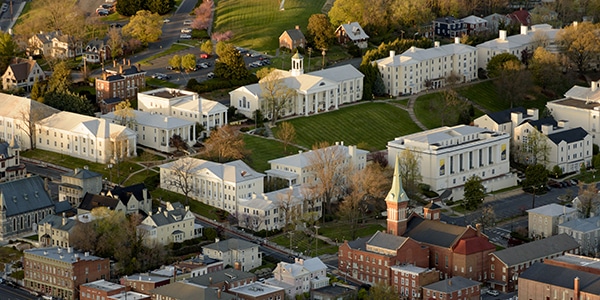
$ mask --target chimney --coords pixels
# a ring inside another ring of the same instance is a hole
[[[390,58],[393,58],[395,55],[395,51],[394,50],[390,50]]]
[[[411,52],[413,53],[416,52],[416,47],[415,46],[411,46],[410,51]]]
[[[209,277],[209,284],[212,284],[212,277]]]
[[[124,58],[123,57],[122,65],[125,65],[126,63],[126,59]]]
[[[450,278],[448,281],[448,286],[452,286],[452,282]]]
[[[460,37],[455,37],[454,40],[455,44],[460,44],[461,42],[460,41]]]
[[[598,85],[596,81],[591,81],[590,85],[592,86],[590,87],[592,92],[596,91],[598,86]]]
[[[527,109],[527,114],[533,118],[533,120],[538,120],[539,118],[539,110],[536,108],[530,108],[532,109]]]
[[[478,223],[476,224],[477,236],[481,237],[482,235],[482,224],[480,223]]]
[[[62,226],[65,226],[67,222],[66,214],[63,212],[62,215]]]
[[[545,135],[549,135],[551,132],[552,134],[553,126],[554,125],[548,124],[544,124],[541,126],[542,132]]]
[[[127,62],[127,66],[131,66],[131,62],[128,58]]]
[[[511,120],[513,127],[514,128],[519,125],[521,124],[523,118],[522,117],[522,113],[518,112],[511,112]]]
[[[523,25],[521,25],[520,28],[520,34],[523,35],[527,35],[528,29],[528,27]]]
[[[165,117],[164,120],[165,123],[169,122],[168,121],[168,117]]]
[[[141,71],[141,65],[139,62],[137,65],[137,70],[138,72]]]
[[[440,42],[439,41],[435,41],[434,44],[434,48],[436,48],[440,47]],[[412,52],[415,52],[413,51],[412,50],[411,48],[411,51]]]
[[[507,31],[505,30],[499,30],[499,40],[504,41],[506,41],[507,33]]]
[[[217,290],[217,298],[220,299],[221,299],[221,290],[219,287]]]
[[[113,60],[113,68],[116,68],[117,64],[116,60]]]
[[[103,80],[107,80],[107,73],[105,72],[102,73],[102,78]]]
[[[578,25],[578,22],[576,21],[575,20],[572,24],[574,28],[575,26],[575,29]]]
[[[120,65],[119,68],[119,74],[122,74],[123,72],[123,65]]]
[[[574,299],[579,299],[580,297],[580,281],[579,277],[575,277],[574,280],[574,289],[573,287],[574,295]]]
[[[241,263],[238,261],[237,260],[234,264],[234,269],[240,271],[241,271]]]
[[[569,129],[569,121],[567,120],[559,120],[557,123],[558,127],[559,127],[563,129]]]
[[[300,30],[300,26],[299,25],[295,25],[295,28],[296,30]]]

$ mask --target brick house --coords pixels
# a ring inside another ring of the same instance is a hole
[[[578,242],[567,234],[561,234],[513,247],[505,249],[489,254],[490,266],[490,276],[489,281],[491,288],[505,292],[511,292],[518,289],[516,284],[520,274],[536,262],[540,262],[546,259],[560,256],[566,253],[578,253],[579,247]]]
[[[404,265],[400,266],[391,266],[392,285],[400,295],[409,299],[422,299],[422,287],[439,281],[439,271],[433,269],[417,267],[412,265]]]
[[[80,285],[92,281],[103,279],[108,279],[110,276],[110,260],[107,258],[103,258],[91,255],[87,252],[84,253],[75,251],[71,248],[64,249],[59,247],[54,247],[50,248],[38,248],[25,250],[23,259],[24,277],[24,288],[66,300],[78,299],[78,295],[77,291]]]
[[[518,281],[518,297],[521,299],[572,299],[577,300],[581,299],[592,300],[600,300],[600,276],[597,272],[590,269],[585,270],[575,265],[559,265],[536,262],[519,276]]]
[[[481,283],[477,281],[472,280],[459,276],[446,279],[423,287],[423,299],[432,299],[447,300],[454,299],[475,300],[479,300],[481,292],[479,287]]]
[[[150,291],[156,288],[170,284],[171,280],[170,278],[161,276],[151,275],[147,273],[143,274],[134,274],[129,276],[125,276],[120,278],[120,284],[126,286],[132,290],[137,292],[146,294],[150,294]]]
[[[186,281],[191,284],[203,286],[211,288],[216,288],[223,291],[226,291],[233,288],[250,284],[257,281],[256,275],[252,273],[246,272],[231,268],[221,270],[196,277],[190,278]]]
[[[137,99],[137,93],[146,86],[145,78],[146,72],[142,70],[140,65],[136,66],[131,66],[130,62],[126,61],[117,67],[116,61],[113,61],[113,69],[106,69],[102,72],[102,76],[95,81],[96,91],[96,100],[103,114],[107,113],[115,109],[113,107],[121,101],[115,101],[114,97],[123,100],[130,100]]]
[[[128,289],[125,286],[107,281],[102,279],[88,283],[82,284],[79,288],[79,299],[82,300],[89,299],[93,300],[98,299],[105,299],[111,296],[124,292]]]
[[[306,44],[306,39],[299,26],[296,24],[295,29],[287,30],[282,33],[279,38],[279,48],[286,48],[292,50],[298,48],[304,48]]]

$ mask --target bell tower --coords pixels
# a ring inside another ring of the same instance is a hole
[[[385,199],[387,208],[387,233],[392,234],[400,237],[406,230],[408,218],[407,211],[409,199],[404,190],[403,190],[399,167],[399,157],[396,157],[394,171],[392,186]]]
[[[304,71],[303,66],[303,57],[297,52],[292,56],[291,60],[292,66],[291,71],[291,75],[293,76],[297,76],[302,75]]]

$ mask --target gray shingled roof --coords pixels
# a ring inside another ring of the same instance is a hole
[[[582,128],[578,127],[553,133],[549,134],[548,137],[554,144],[558,144],[563,141],[567,143],[571,143],[583,140],[589,133]]]
[[[12,216],[47,208],[54,208],[54,203],[48,193],[45,189],[43,180],[38,176],[34,176],[6,182],[0,184],[0,192],[2,208],[6,212],[6,216]]]
[[[77,168],[70,172],[62,176],[64,176],[71,177],[81,179],[86,179],[98,177],[102,177],[102,175],[98,173],[89,170],[84,167],[83,169]]]
[[[430,290],[448,294],[452,293],[456,291],[480,285],[482,283],[459,276],[454,277],[450,278],[433,283],[423,287],[424,289],[428,289]]]
[[[419,242],[448,248],[452,246],[459,237],[465,232],[466,228],[437,221],[431,220],[422,220],[422,221],[405,233],[404,236],[409,237]]]
[[[284,31],[289,35],[293,42],[294,41],[298,41],[306,38],[304,37],[303,33],[300,30],[296,29],[292,29],[290,30],[289,30]]]
[[[487,115],[488,117],[498,124],[502,124],[507,123],[511,121],[511,113],[514,112],[518,112],[524,114],[527,112],[525,108],[521,107],[515,107],[517,108],[513,108],[501,111],[489,113]]]
[[[191,283],[197,284],[203,286],[209,286],[213,284],[217,284],[222,282],[229,281],[227,282],[242,280],[252,278],[256,279],[255,274],[238,270],[231,268],[218,271],[191,278],[188,281]]]
[[[180,203],[176,202],[177,203],[173,203],[173,210],[169,210],[163,209],[159,212],[154,213],[150,216],[149,216],[158,227],[178,222],[184,219],[187,213],[186,209]]]
[[[41,225],[49,223],[53,229],[56,229],[69,232],[74,227],[77,222],[75,220],[64,217],[64,218],[60,216],[50,214],[40,221],[39,224]],[[63,226],[63,219],[65,220],[65,224]]]
[[[550,285],[561,287],[572,290],[574,287],[574,278],[579,278],[580,291],[596,295],[600,294],[600,275],[553,265],[550,265],[538,262],[534,264],[522,273],[520,274],[520,278],[526,279]]]
[[[176,282],[167,285],[156,288],[150,291],[150,293],[169,297],[170,299],[185,300],[208,300],[217,299],[217,290],[214,288],[208,288],[182,282]],[[220,299],[227,300],[234,300],[236,296],[222,292]]]
[[[79,208],[83,210],[90,211],[95,208],[100,207],[107,207],[113,210],[116,208],[120,200],[110,197],[105,196],[86,193],[83,198],[81,204],[80,202]]]
[[[378,231],[368,240],[366,244],[369,245],[386,249],[395,250],[401,247],[403,243],[407,240],[407,238],[386,233]]]
[[[355,249],[364,250],[366,249],[366,244],[372,236],[366,236],[368,237],[357,238],[357,239],[352,241],[348,241],[348,244],[351,249]]]
[[[224,251],[222,252],[228,251],[232,249],[238,249],[236,250],[244,249],[248,249],[254,247],[259,247],[256,244],[242,240],[234,238],[229,238],[231,239],[224,240],[211,244],[202,247],[206,248],[219,251]]]
[[[498,251],[490,254],[495,256],[509,267],[537,259],[544,258],[554,254],[560,254],[573,249],[579,248],[579,243],[567,234],[560,234],[554,236],[513,247]]]
[[[528,123],[530,123],[530,125],[541,131],[542,129],[542,125],[552,125],[553,127],[554,128],[558,126],[558,123],[552,116],[537,120],[527,120]]]

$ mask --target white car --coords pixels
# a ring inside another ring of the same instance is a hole
[[[215,73],[211,72],[207,74],[207,77],[210,79],[214,78],[214,74]]]
[[[489,295],[494,296],[498,296],[499,294],[499,292],[495,290],[490,289],[490,291],[489,289],[486,293]]]
[[[170,19],[165,19],[164,18],[163,23],[169,23],[170,21]]]
[[[181,29],[181,33],[188,34],[192,33],[192,28],[183,28],[185,29]]]
[[[183,23],[183,25],[191,25],[193,21],[191,20],[185,20]]]
[[[6,12],[8,9],[8,4],[4,3],[3,3],[1,7],[1,11],[4,12]]]
[[[189,34],[181,34],[180,37],[180,39],[191,39],[191,35]]]

